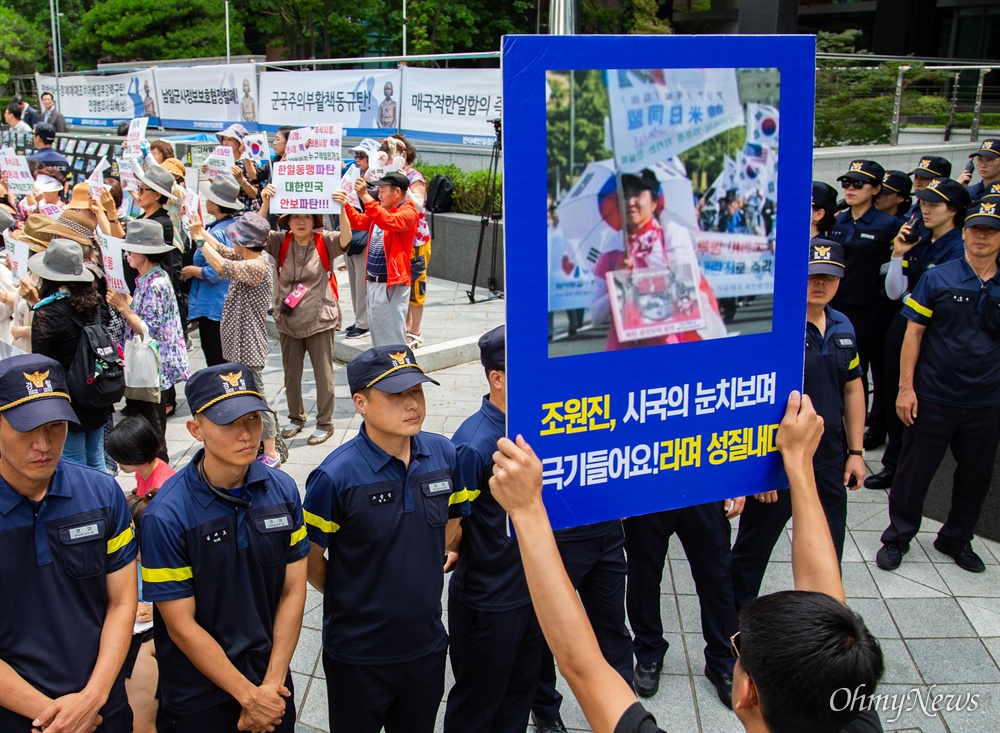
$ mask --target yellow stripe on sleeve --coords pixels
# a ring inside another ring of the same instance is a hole
[[[927,318],[931,318],[933,314],[933,311],[917,302],[912,296],[907,297],[906,305],[911,308],[919,314]]]
[[[151,583],[174,582],[179,582],[193,578],[193,571],[190,566],[178,568],[150,568],[143,566],[141,572],[143,582]]]
[[[481,490],[473,490],[468,492],[468,498],[469,502],[473,502],[481,494]]]
[[[859,366],[859,356],[856,354],[852,360],[849,365],[849,371],[853,370]]]
[[[294,546],[306,537],[307,531],[304,523],[299,529],[294,531],[291,536],[290,542],[290,546]]]
[[[455,492],[449,495],[449,506],[459,503],[473,501],[468,490],[463,488],[462,490]],[[475,491],[476,495],[478,496],[479,491]]]
[[[126,546],[134,539],[134,532],[131,526],[130,526],[121,533],[107,542],[107,554],[112,554]]]
[[[335,533],[340,529],[340,525],[332,521],[326,520],[319,516],[308,511],[303,511],[305,523],[327,533]]]

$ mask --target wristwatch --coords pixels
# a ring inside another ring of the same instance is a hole
[[[861,450],[857,450],[849,449],[847,454],[854,456],[858,456],[863,457],[865,451]]]
[[[196,247],[201,249],[206,242],[207,241],[203,238],[197,238],[193,240]]]

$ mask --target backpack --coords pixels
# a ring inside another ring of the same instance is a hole
[[[74,408],[99,408],[110,407],[122,399],[126,388],[123,354],[106,327],[101,321],[101,307],[97,308],[96,323],[84,324],[74,317],[73,319],[82,330],[76,353],[67,374],[67,386]]]
[[[445,213],[451,211],[454,186],[453,181],[449,176],[439,174],[434,176],[428,187],[425,202],[425,210],[434,213]]]
[[[322,265],[327,274],[333,295],[334,301],[339,301],[339,292],[336,278],[331,265],[331,261],[322,236],[321,232],[313,232],[314,243]],[[288,250],[292,240],[292,235],[289,231],[285,236],[279,251],[278,266],[279,272],[283,265],[287,255]]]

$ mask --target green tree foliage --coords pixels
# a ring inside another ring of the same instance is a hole
[[[118,62],[192,58],[206,56],[224,56],[226,52],[225,6],[223,0],[100,0],[81,18],[81,31],[74,39],[67,50],[67,58],[72,57],[77,67],[91,68],[98,62]],[[245,53],[243,42],[243,25],[239,17],[230,17],[230,28],[233,54]]]
[[[609,113],[609,100],[602,73],[598,70],[579,70],[574,72],[549,72],[548,77],[551,93],[547,109],[547,168],[549,172],[549,190],[553,193],[568,188],[588,163],[609,158],[613,155],[605,146],[605,118]],[[570,73],[575,93],[575,103],[571,110],[570,99]],[[570,134],[571,116],[573,120],[573,135]],[[571,145],[573,150],[572,161],[570,155]]]
[[[658,6],[656,0],[625,0],[620,3],[607,3],[600,0],[579,0],[580,32],[584,34],[666,34],[672,32],[668,22],[657,18]]]
[[[0,57],[0,84],[6,84],[11,74],[26,74],[37,70],[47,54],[46,36],[38,28],[12,9],[4,5],[0,5],[0,49],[4,49]]]
[[[863,60],[819,59],[816,84],[815,143],[819,148],[849,145],[886,144],[890,143],[898,72],[903,63],[876,63]],[[905,73],[901,115],[940,113],[941,103],[929,99],[926,93],[929,87],[941,93],[946,74],[925,71],[921,63],[912,62]],[[817,38],[817,51],[831,53],[867,53],[855,50],[854,46],[862,31],[849,30],[841,33],[818,33]]]

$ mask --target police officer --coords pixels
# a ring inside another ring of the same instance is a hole
[[[559,530],[554,533],[561,558],[568,575],[581,600],[598,640],[601,651],[606,661],[631,685],[633,678],[631,637],[625,624],[625,584],[627,569],[624,548],[625,539],[622,523],[616,520],[575,528]],[[537,733],[566,733],[560,714],[562,695],[557,691],[554,660],[547,646],[544,648],[540,679],[532,707],[532,717]]]
[[[846,317],[829,306],[845,270],[842,247],[836,242],[817,239],[812,241],[810,250],[804,373],[804,393],[810,397],[817,412],[824,420],[824,432],[813,458],[813,467],[818,491],[838,558],[842,559],[847,517],[847,489],[858,489],[866,471],[861,446],[864,421],[864,397],[854,331]],[[789,491],[773,492],[756,495],[746,503],[732,554],[732,577],[738,609],[757,597],[772,550],[792,513]]]
[[[876,208],[897,218],[900,226],[906,221],[906,214],[910,210],[912,202],[911,198],[912,182],[908,174],[897,170],[887,170],[883,177],[881,190],[874,202]]]
[[[511,732],[525,730],[540,672],[544,639],[535,616],[522,567],[516,538],[508,537],[506,512],[491,495],[489,485],[497,442],[505,433],[506,389],[505,362],[505,326],[499,326],[479,338],[481,360],[489,381],[489,394],[483,398],[482,408],[463,423],[453,437],[474,510],[462,523],[461,551],[449,588],[450,661],[456,682],[449,692],[444,721],[444,732],[476,731]]]
[[[458,558],[454,552],[460,517],[469,515],[469,502],[454,443],[441,436],[420,431],[426,411],[422,383],[439,384],[424,374],[406,345],[386,345],[367,350],[348,363],[348,379],[355,407],[364,420],[358,434],[335,450],[308,477],[304,507],[310,542],[309,582],[324,594],[323,659],[330,710],[330,733],[378,733],[384,726],[387,733],[431,733],[444,689],[444,668],[448,637],[441,620],[442,566],[449,571]]]
[[[113,477],[60,458],[69,422],[77,422],[70,404],[64,371],[57,361],[38,355],[18,355],[0,361],[0,597],[4,602],[0,620],[0,729],[6,733],[28,733],[33,730],[95,730],[101,733],[131,733],[133,720],[120,671],[130,644],[137,606],[136,544],[125,496]]]
[[[953,558],[960,567],[971,572],[981,572],[986,568],[970,544],[991,480],[993,464],[1000,433],[1000,281],[997,259],[1000,248],[1000,212],[996,203],[983,201],[970,208],[964,224],[965,257],[947,262],[925,272],[901,311],[909,321],[902,349],[897,413],[906,426],[899,463],[889,496],[889,526],[882,534],[883,547],[877,552],[876,563],[885,571],[897,568],[919,528],[924,499],[931,480],[949,445],[956,462],[950,512],[933,543],[936,550]]]
[[[963,256],[962,225],[969,198],[967,191],[956,181],[946,178],[936,178],[916,194],[922,210],[926,212],[926,222],[923,214],[916,224],[903,226],[895,240],[885,283],[887,296],[900,307],[927,269]],[[883,362],[884,366],[883,412],[888,439],[882,458],[882,470],[866,478],[864,484],[868,489],[887,489],[891,486],[898,462],[902,442],[903,424],[896,413],[895,406],[898,391],[900,355],[908,320],[897,311],[887,331]]]
[[[877,364],[884,348],[884,333],[881,329],[880,306],[885,297],[880,269],[890,258],[891,243],[901,225],[896,218],[875,208],[874,199],[880,193],[885,171],[878,163],[868,160],[856,160],[851,162],[848,172],[838,178],[849,208],[838,216],[827,238],[841,244],[844,250],[845,269],[835,297],[831,305],[848,318],[855,330],[867,407],[868,382],[867,375],[872,360]],[[881,387],[879,372],[875,388]]]
[[[947,177],[951,176],[952,164],[947,160],[939,156],[927,155],[921,157],[916,167],[908,173],[912,180],[912,190],[915,194],[926,189],[932,180],[936,178]],[[919,200],[912,204],[904,216],[904,223],[909,223],[911,234],[919,240],[928,236],[929,232],[924,226],[921,215],[920,202]],[[866,449],[878,446],[866,444]]]
[[[182,470],[164,484],[143,514],[141,536],[143,597],[154,604],[154,638],[161,686],[157,728],[161,733],[216,733],[249,730],[293,731],[296,716],[289,664],[299,635],[305,600],[306,557],[309,549],[297,487],[289,476],[255,460],[263,424],[261,412],[270,410],[257,386],[250,367],[230,362],[200,370],[187,380],[186,394],[193,416],[186,424],[190,434],[205,445]]]
[[[811,238],[825,235],[833,225],[835,221],[837,200],[837,193],[835,189],[824,182],[818,181],[812,181],[812,199]]]
[[[981,178],[980,182],[969,187],[968,191],[973,203],[978,203],[983,196],[989,193],[1000,193],[1000,139],[984,139],[979,150],[969,156],[974,163]],[[972,175],[970,171],[963,171],[958,181],[964,185],[968,186]]]
[[[664,639],[660,609],[660,586],[670,538],[675,533],[684,547],[699,598],[703,636],[705,640],[705,675],[715,688],[721,702],[731,709],[733,658],[729,650],[729,640],[738,628],[732,582],[729,574],[731,519],[741,513],[745,498],[732,499],[625,519],[624,523],[628,563],[627,606],[629,623],[634,634],[633,649],[636,660],[634,687],[639,696],[649,697],[657,692],[665,654],[670,644]]]

